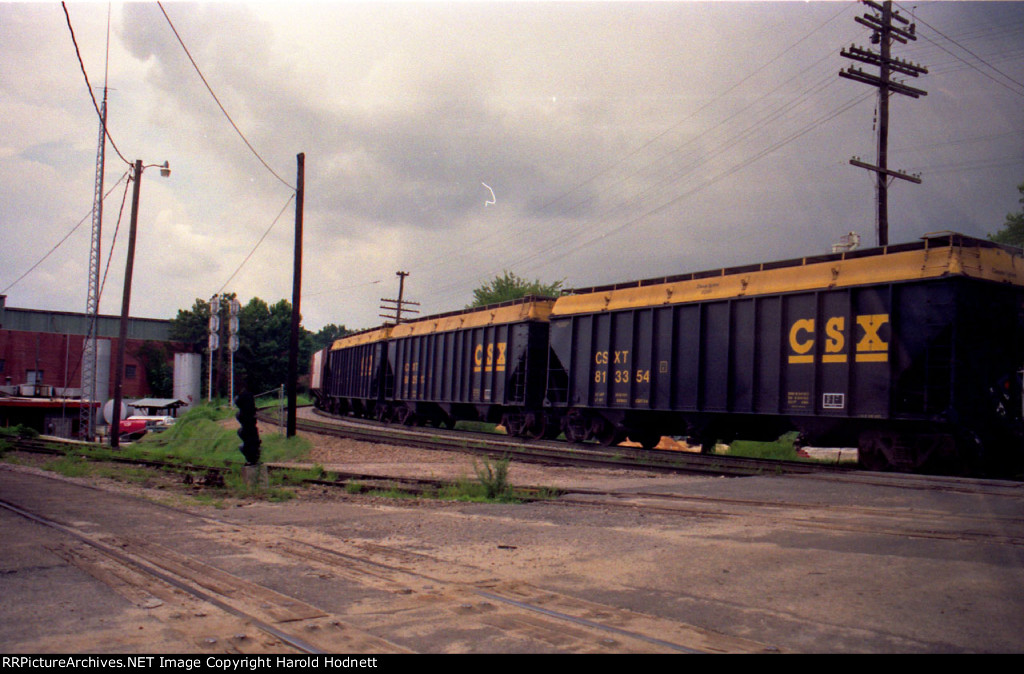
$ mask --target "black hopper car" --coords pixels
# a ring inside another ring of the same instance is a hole
[[[805,445],[857,447],[863,467],[879,470],[1006,474],[1020,469],[1024,452],[1021,369],[1024,365],[1024,257],[1021,250],[947,232],[912,243],[571,291],[557,298],[530,297],[510,303],[422,318],[345,337],[314,356],[311,375],[317,404],[322,410],[411,424],[453,425],[458,420],[501,422],[512,435],[614,444],[627,438],[651,448],[665,435],[689,437],[706,447],[736,439],[770,440],[796,429]]]

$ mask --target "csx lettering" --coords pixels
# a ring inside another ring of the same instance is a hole
[[[493,369],[500,372],[505,370],[507,342],[497,342],[499,343],[479,344],[475,347],[474,354],[475,372],[479,372],[483,369]]]
[[[826,340],[825,347],[826,353],[838,353],[842,352],[845,346],[845,337],[844,333],[845,325],[845,317],[832,317],[826,323]]]
[[[609,364],[611,356],[611,362],[615,364],[627,364],[630,350],[612,351],[599,351],[595,353],[595,364],[600,365],[605,365]]]
[[[813,319],[801,319],[794,322],[790,329],[789,336],[790,347],[797,355],[790,355],[790,363],[808,363],[813,361],[813,356],[809,354],[814,344],[814,323]]]
[[[886,350],[888,345],[879,337],[878,332],[879,328],[888,321],[888,315],[861,315],[856,318],[858,325],[864,329],[864,336],[856,347],[858,352],[874,352]]]
[[[888,362],[888,344],[879,334],[880,329],[889,322],[889,314],[866,314],[856,316],[854,322],[860,331],[855,346],[854,361],[859,362]],[[814,363],[815,358],[814,352],[816,327],[815,320],[810,318],[796,319],[790,326],[789,335],[789,346],[792,351],[787,361],[792,364]],[[836,316],[826,319],[824,329],[824,351],[819,360],[824,363],[844,363],[848,361],[847,348],[847,324],[844,316]]]

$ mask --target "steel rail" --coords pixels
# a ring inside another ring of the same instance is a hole
[[[167,583],[205,602],[212,604],[225,611],[250,622],[256,627],[304,653],[313,654],[325,654],[322,650],[261,620],[255,616],[240,610],[197,588],[141,561],[133,558],[116,549],[93,540],[72,528],[26,510],[0,498],[0,506],[13,513],[42,525],[55,529],[88,545],[123,564]]]
[[[645,450],[641,448],[547,441],[534,441],[520,438],[467,431],[405,427],[351,418],[342,418],[313,410],[323,420],[299,419],[299,426],[302,430],[374,442],[387,442],[423,448],[484,454],[494,457],[510,456],[522,460],[561,465],[638,469],[662,472],[711,475],[746,476],[791,473],[803,474],[844,471],[841,467],[824,464],[696,454],[664,450]],[[271,424],[277,423],[270,415],[260,419]]]

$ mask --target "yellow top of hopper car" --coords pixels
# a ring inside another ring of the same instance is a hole
[[[650,280],[573,292],[558,299],[552,312],[553,316],[590,313],[613,310],[814,290],[819,290],[958,275],[1024,286],[1024,252],[956,234],[947,234],[941,237],[927,238],[923,242],[730,269],[671,278]]]
[[[339,339],[334,341],[331,347],[332,351],[376,342],[386,340],[389,336],[393,326],[385,326],[383,327],[365,330]]]
[[[391,338],[396,338],[437,333],[490,325],[495,325],[527,321],[547,321],[556,300],[530,297],[526,300],[428,317],[394,326],[391,331]]]
[[[336,340],[331,346],[331,350],[338,350],[395,338],[436,333],[483,326],[528,321],[546,321],[556,300],[549,298],[531,297],[475,309],[463,310],[421,318],[413,321],[367,330]]]

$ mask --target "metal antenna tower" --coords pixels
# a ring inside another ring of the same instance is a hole
[[[86,312],[89,322],[89,326],[84,344],[82,362],[82,398],[92,402],[97,401],[97,358],[96,329],[100,294],[99,289],[103,194],[103,178],[105,163],[105,139],[107,93],[104,87],[104,95],[100,110],[101,114],[95,176],[93,209]],[[90,440],[95,436],[95,420],[96,416],[92,404],[80,406],[80,434],[83,439]]]
[[[100,293],[101,240],[107,111],[107,85],[109,61],[110,5],[108,5],[107,40],[103,95],[100,112],[99,134],[94,187],[94,202],[92,214],[92,224],[86,312],[89,324],[84,343],[81,369],[82,403],[88,400],[90,405],[80,405],[79,433],[83,440],[91,441],[95,436],[95,427],[96,415],[91,403],[97,401],[97,336],[96,331]]]

